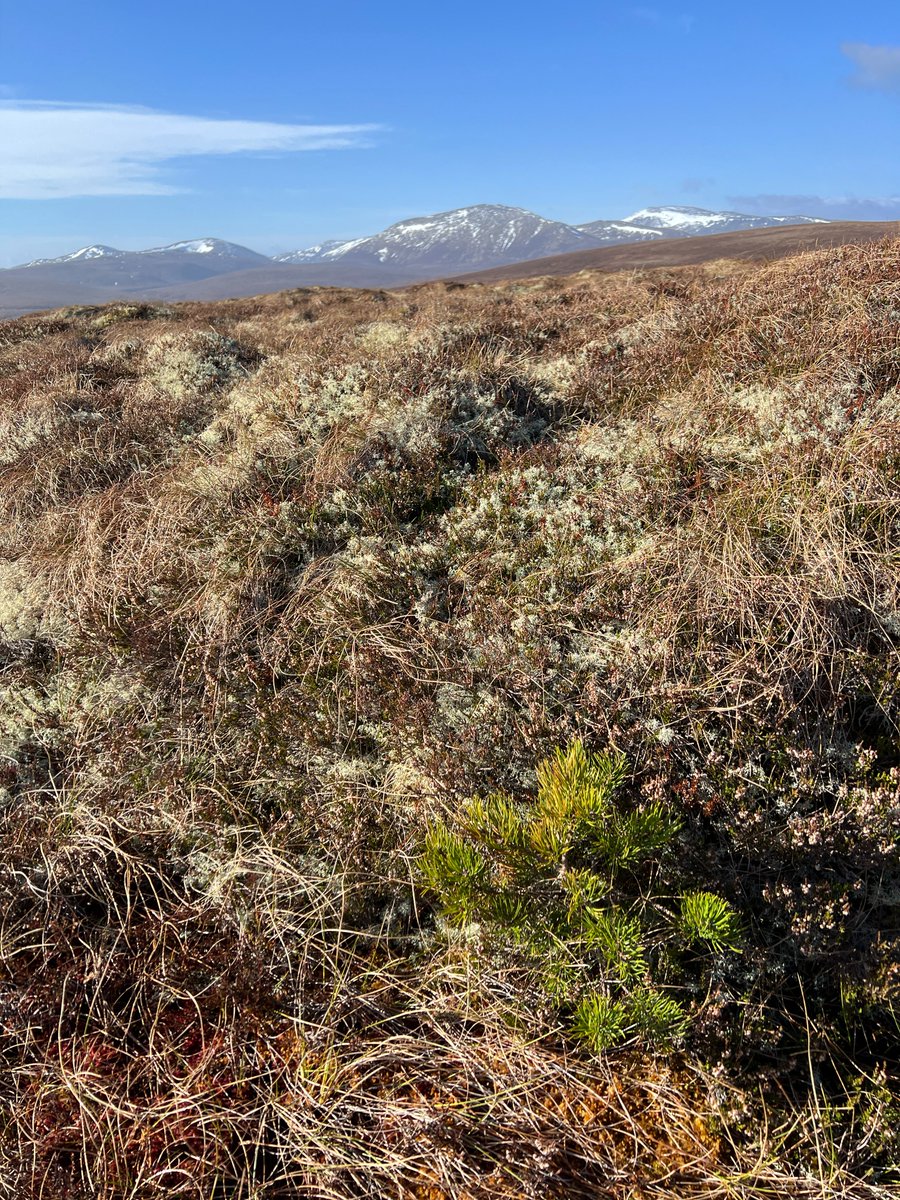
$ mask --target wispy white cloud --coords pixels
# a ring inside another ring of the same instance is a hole
[[[220,119],[166,113],[140,108],[0,100],[0,199],[36,199],[120,195],[164,195],[178,191],[166,178],[165,165],[175,160],[255,152],[284,153],[365,146],[376,125],[308,125]]]
[[[900,92],[900,46],[880,46],[863,43],[846,43],[841,46],[841,51],[856,66],[856,70],[850,81],[860,87],[892,92]]]
[[[825,197],[807,194],[760,194],[727,197],[727,201],[741,211],[766,215],[802,215],[820,217],[832,220],[891,221],[900,219],[900,196],[874,197]]]

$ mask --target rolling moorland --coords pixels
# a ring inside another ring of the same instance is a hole
[[[900,1183],[900,529],[900,240],[880,239],[762,263],[726,261],[510,282],[425,284],[391,292],[307,288],[250,301],[83,306],[0,323],[0,1046],[0,1194],[14,1200],[513,1198],[886,1200]]]

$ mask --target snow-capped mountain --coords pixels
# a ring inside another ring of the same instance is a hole
[[[432,279],[507,268],[549,257],[621,247],[630,243],[644,244],[649,262],[672,239],[757,230],[775,226],[829,225],[805,216],[761,216],[677,206],[643,208],[627,217],[572,225],[519,208],[489,203],[399,221],[382,232],[349,240],[332,240],[271,258],[247,247],[215,238],[197,238],[139,251],[123,251],[104,244],[86,246],[68,254],[0,271],[0,316],[75,303],[99,303],[122,296],[200,299],[255,295],[306,286],[391,287]],[[678,261],[697,261],[688,250]],[[585,267],[596,262],[589,252]]]
[[[771,216],[758,216],[728,211],[713,211],[690,206],[664,206],[643,208],[623,219],[620,224],[626,228],[632,227],[657,231],[666,236],[688,237],[708,234],[737,232],[742,230],[773,227],[781,225],[824,224],[829,223],[822,219],[799,215]],[[580,226],[590,232],[592,225]]]
[[[648,207],[620,219],[605,219],[574,225],[546,218],[528,210],[501,205],[481,204],[403,220],[376,234],[344,241],[334,239],[270,258],[244,246],[213,237],[187,240],[139,251],[123,251],[104,244],[90,245],[60,257],[34,260],[18,270],[96,264],[134,280],[150,260],[167,260],[177,273],[179,261],[194,276],[257,268],[274,263],[285,265],[340,263],[408,269],[418,276],[482,269],[574,251],[630,243],[779,226],[826,222],[806,216],[760,216],[682,206]]]
[[[599,220],[575,226],[548,219],[527,210],[499,205],[477,205],[398,222],[379,234],[343,242],[331,241],[278,256],[275,261],[290,264],[340,262],[460,272],[470,269],[482,269],[590,248],[784,225],[819,223],[815,218],[799,216],[760,216],[676,206],[645,208],[625,218]]]
[[[173,254],[180,255],[199,255],[211,259],[221,259],[259,264],[265,262],[272,261],[268,257],[239,244],[213,238],[205,238],[178,242],[135,253],[151,255]]]
[[[33,260],[23,266],[26,267],[49,266],[79,261],[89,261],[100,258],[106,258],[120,256],[123,252],[108,246],[99,244],[84,247],[65,255],[58,257]]]
[[[457,270],[470,264],[495,265],[527,260],[597,246],[601,242],[576,227],[542,217],[527,210],[500,205],[476,205],[398,222],[377,235],[336,244],[328,243],[279,257],[282,262],[339,261],[430,268],[437,270]]]
[[[259,265],[270,261],[267,257],[241,245],[213,238],[183,241],[139,251],[124,251],[102,244],[88,246],[57,258],[39,259],[24,265],[28,268],[54,266],[65,264],[90,262],[101,259],[110,260],[126,260],[139,259],[145,256],[203,256],[209,262],[220,260],[227,262],[230,269],[238,269],[243,265]]]
[[[316,245],[303,249],[274,256],[273,261],[288,264],[296,264],[326,260],[329,253],[339,248],[350,244],[337,239],[331,239]]]

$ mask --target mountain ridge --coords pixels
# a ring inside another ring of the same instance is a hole
[[[716,211],[690,206],[671,206],[646,207],[623,219],[623,225],[656,230],[668,237],[696,236],[705,233],[725,233],[787,225],[818,224],[830,224],[827,219],[798,215],[782,215],[756,216],[729,210]]]
[[[811,217],[764,217],[677,206],[641,209],[625,218],[572,225],[507,205],[481,204],[399,221],[371,237],[326,241],[311,247],[270,257],[242,245],[210,236],[139,250],[123,250],[98,242],[66,254],[0,270],[0,317],[75,304],[101,303],[119,298],[210,299],[275,291],[300,286],[391,287],[497,269],[575,253],[583,254],[640,243],[650,247],[725,231],[808,225],[824,229],[830,224]]]
[[[60,265],[78,261],[174,253],[203,255],[208,258],[252,258],[260,261],[285,263],[338,260],[352,254],[357,258],[370,255],[384,262],[375,246],[385,242],[399,242],[405,233],[431,232],[430,242],[465,223],[483,241],[485,237],[496,239],[498,224],[505,225],[509,240],[499,251],[505,254],[517,234],[536,241],[535,234],[542,231],[541,249],[550,238],[560,238],[562,231],[572,231],[576,244],[582,244],[587,236],[606,242],[614,232],[622,242],[669,236],[694,236],[706,229],[722,232],[789,224],[828,224],[824,219],[805,216],[761,216],[683,206],[664,206],[641,209],[625,218],[605,218],[578,224],[556,221],[529,210],[507,205],[477,204],[427,215],[406,218],[373,235],[351,239],[330,239],[315,245],[269,256],[240,244],[209,236],[138,250],[121,250],[99,242],[60,256],[35,259],[0,271]]]
[[[460,244],[460,226],[472,225],[472,213],[480,224],[481,248],[486,242],[510,262],[546,256],[538,250],[556,254],[587,247],[592,239],[600,246],[669,237],[695,236],[707,232],[735,232],[741,229],[791,224],[826,223],[823,219],[804,216],[761,216],[680,206],[647,207],[625,218],[602,219],[579,224],[554,221],[527,210],[503,205],[482,204],[403,220],[374,235],[341,242],[331,241],[275,256],[275,261],[293,263],[342,259],[392,261],[409,261],[409,257],[395,252],[394,247],[408,233],[420,236],[409,240],[421,250],[424,242],[430,249],[438,236],[447,242]],[[504,232],[509,240],[502,244]],[[502,243],[497,246],[498,233]]]
[[[128,259],[134,256],[162,255],[167,254],[203,256],[208,262],[218,259],[256,259],[267,262],[272,261],[269,257],[242,245],[215,238],[201,238],[181,241],[157,247],[152,247],[137,251],[125,251],[103,244],[94,244],[55,258],[42,258],[8,269],[21,270],[44,266],[56,266],[78,261],[83,262],[101,259]]]

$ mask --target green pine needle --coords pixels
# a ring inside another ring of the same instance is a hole
[[[620,1000],[612,999],[601,994],[592,994],[583,999],[577,1008],[572,1024],[572,1031],[575,1037],[587,1044],[595,1053],[600,1054],[626,1039],[630,1017],[627,1008]]]
[[[705,942],[716,951],[736,948],[740,935],[740,923],[734,910],[724,899],[710,892],[697,891],[688,893],[681,897],[679,923],[682,934],[689,943]]]

